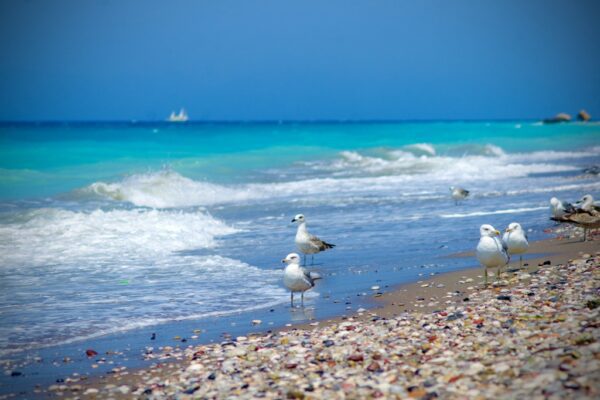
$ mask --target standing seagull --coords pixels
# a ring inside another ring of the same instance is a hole
[[[553,218],[561,218],[567,214],[574,212],[576,211],[572,204],[564,201],[561,201],[555,197],[552,197],[550,200],[551,207],[550,207]]]
[[[506,244],[508,253],[510,255],[519,254],[520,258],[520,267],[522,267],[522,254],[527,252],[529,246],[528,239],[526,234],[519,223],[513,222],[507,228],[503,236],[503,242]]]
[[[569,223],[579,227],[583,228],[583,241],[587,240],[588,235],[587,233],[589,229],[596,229],[600,228],[600,206],[595,205],[593,197],[589,194],[583,196],[576,204],[580,205],[577,209],[574,208],[569,212],[561,214],[559,217],[555,216],[551,217],[551,219],[558,222]]]
[[[500,232],[490,225],[485,224],[480,227],[480,240],[476,249],[476,254],[478,261],[485,267],[485,285],[487,288],[488,278],[487,268],[498,267],[498,276],[500,276],[500,268],[509,263],[509,256],[506,250],[505,245],[500,238]]]
[[[299,266],[300,259],[299,255],[295,253],[289,253],[286,258],[281,261],[287,265],[284,270],[284,278],[283,278],[285,286],[291,291],[291,305],[293,308],[294,292],[301,292],[301,304],[303,305],[304,292],[309,289],[315,286],[315,281],[322,278],[319,274],[314,272],[310,272]]]
[[[466,199],[469,194],[469,191],[464,189],[460,187],[456,187],[452,186],[448,189],[451,191],[451,196],[455,201],[455,205],[458,205],[459,201],[462,200]]]
[[[312,254],[312,263],[314,263],[314,254],[335,247],[335,245],[323,241],[317,237],[312,235],[307,231],[305,217],[301,214],[297,214],[291,221],[299,224],[295,238],[295,243],[298,248],[304,255],[304,265],[306,265],[306,254]]]

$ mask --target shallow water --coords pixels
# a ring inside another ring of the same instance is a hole
[[[17,361],[39,356],[51,361],[89,347],[118,346],[137,361],[151,331],[159,334],[159,344],[170,343],[172,335],[188,335],[197,325],[204,329],[202,340],[217,340],[223,331],[243,332],[333,315],[368,306],[372,285],[391,286],[427,275],[477,265],[474,260],[442,257],[458,251],[470,250],[477,244],[479,224],[490,223],[501,230],[514,220],[523,224],[532,240],[547,237],[549,197],[576,200],[586,193],[600,195],[600,179],[581,173],[584,167],[600,164],[600,124],[541,125],[533,122],[421,123],[251,124],[70,124],[0,126],[0,359]],[[315,268],[325,277],[308,297],[306,310],[289,310],[289,293],[283,288],[281,258],[294,250],[295,226],[289,221],[298,212],[306,215],[309,230],[338,247],[317,255]],[[82,367],[78,364],[56,371],[44,363],[28,367],[30,380],[45,379]],[[456,206],[448,195],[450,185],[463,186],[473,192],[468,200]],[[3,377],[0,391],[14,385],[15,378]],[[249,321],[258,317],[264,325],[251,329]]]

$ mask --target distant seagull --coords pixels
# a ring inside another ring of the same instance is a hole
[[[579,201],[575,203],[581,206],[561,215],[560,217],[551,217],[552,220],[564,223],[568,223],[583,228],[584,231],[583,236],[583,241],[587,241],[587,231],[590,229],[596,229],[600,228],[600,207],[594,204],[594,200],[591,195],[587,194]]]
[[[304,254],[304,265],[306,265],[306,254],[312,254],[312,263],[314,263],[314,254],[333,248],[335,245],[323,241],[317,237],[312,235],[307,231],[305,217],[301,214],[297,214],[291,221],[299,224],[295,238],[295,243],[300,251]]]
[[[553,218],[562,218],[566,214],[570,213],[575,212],[574,206],[570,203],[563,201],[561,201],[555,197],[551,197],[550,202],[551,206],[550,207]]]
[[[583,235],[583,241],[587,241],[587,231],[590,229],[596,229],[600,228],[600,213],[596,213],[592,214],[587,212],[575,212],[577,213],[568,214],[559,219],[553,219],[560,222],[569,223],[577,226],[583,228],[584,232]]]
[[[503,266],[508,264],[509,258],[506,248],[500,237],[500,232],[490,225],[486,224],[480,226],[480,239],[476,249],[476,254],[478,261],[485,267],[485,284],[487,288],[488,278],[487,268],[491,268],[498,267],[498,277],[500,274],[500,268]]]
[[[455,204],[458,205],[459,201],[462,200],[466,199],[469,194],[469,191],[464,189],[465,188],[451,186],[449,189],[451,192],[451,197],[455,200]]]
[[[301,292],[301,303],[303,306],[303,300],[304,292],[315,286],[315,281],[322,278],[319,274],[314,272],[310,272],[299,266],[300,259],[299,255],[295,253],[290,253],[282,262],[287,264],[284,271],[284,278],[283,278],[285,286],[291,291],[291,305],[293,308],[294,292]]]
[[[596,205],[594,202],[593,196],[591,194],[587,194],[574,204],[579,205],[578,210],[582,210],[589,213],[596,213],[600,212],[600,206]]]
[[[503,238],[503,242],[506,244],[508,253],[510,255],[519,254],[520,258],[520,267],[522,267],[522,254],[527,252],[529,246],[528,239],[526,234],[519,223],[513,222],[508,227],[505,231]]]

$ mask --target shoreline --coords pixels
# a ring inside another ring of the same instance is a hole
[[[483,292],[495,291],[499,292],[528,281],[542,267],[564,265],[570,260],[579,258],[586,254],[591,256],[600,250],[598,243],[593,241],[583,242],[558,238],[543,240],[531,243],[530,250],[531,257],[524,261],[528,266],[520,270],[514,268],[515,262],[511,262],[507,276],[502,277],[509,280],[491,289],[482,289],[483,268],[476,267],[429,276],[416,282],[394,286],[374,299],[375,307],[363,310],[353,310],[352,314],[286,326],[259,333],[252,333],[221,343],[203,344],[174,349],[169,346],[162,348],[160,353],[148,355],[155,363],[150,367],[130,371],[124,368],[118,368],[109,375],[97,376],[89,378],[83,376],[66,379],[64,384],[52,385],[39,393],[59,397],[73,395],[82,395],[86,398],[103,397],[107,395],[117,398],[129,398],[133,395],[147,395],[148,385],[161,388],[162,382],[172,382],[171,375],[179,376],[190,369],[194,369],[197,360],[212,352],[230,347],[234,349],[247,342],[256,342],[267,341],[271,338],[304,335],[310,337],[325,330],[338,329],[345,324],[371,325],[408,315],[428,317],[453,312],[470,306]],[[474,257],[470,253],[449,256]],[[217,364],[223,364],[227,358],[220,357]],[[597,268],[600,258],[596,257],[594,264]],[[214,383],[215,379],[211,379],[209,374],[208,383]],[[217,370],[220,365],[213,365]]]

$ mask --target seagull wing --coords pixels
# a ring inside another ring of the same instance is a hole
[[[301,268],[303,275],[304,281],[312,287],[316,286],[315,285],[315,281],[319,279],[321,279],[321,275],[315,272],[310,272],[303,268]]]
[[[326,242],[313,235],[310,235],[309,240],[310,243],[321,251],[322,251],[335,247],[335,245]]]
[[[566,213],[571,213],[576,211],[575,207],[570,203],[565,201],[562,201],[561,204]]]

